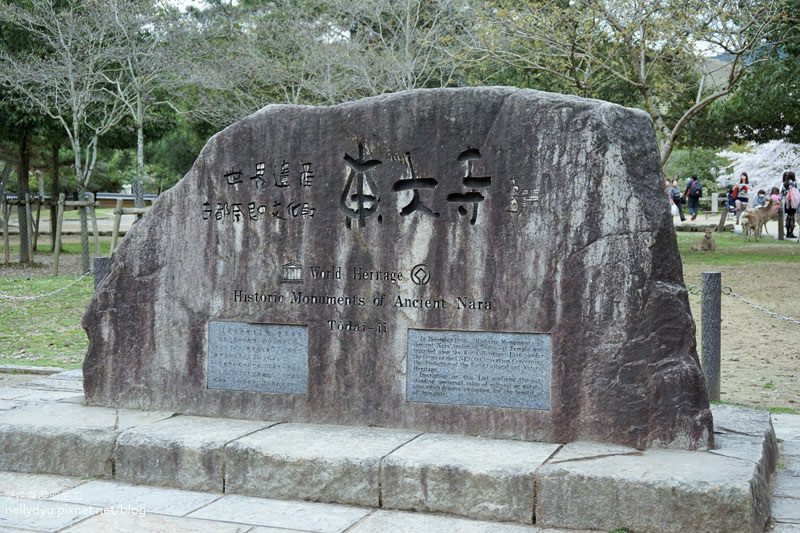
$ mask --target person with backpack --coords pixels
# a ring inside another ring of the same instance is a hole
[[[669,188],[668,192],[674,206],[676,206],[681,222],[684,222],[686,219],[684,215],[682,207],[683,201],[679,185],[678,180],[674,179]]]
[[[686,188],[684,195],[687,199],[688,209],[692,221],[696,220],[699,207],[699,201],[702,196],[702,185],[697,177],[698,176],[691,176],[689,183]]]
[[[797,211],[800,207],[800,190],[797,188],[795,180],[790,180],[787,185],[787,191],[784,204],[785,214],[785,220],[786,238],[798,238],[794,233],[795,225],[795,219]]]

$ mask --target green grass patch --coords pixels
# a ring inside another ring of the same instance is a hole
[[[746,241],[742,236],[729,233],[715,233],[716,250],[711,252],[695,252],[690,249],[692,244],[697,240],[703,238],[703,232],[677,232],[678,245],[684,265],[725,266],[737,266],[749,264],[756,262],[781,262],[800,263],[800,246],[797,242],[792,240],[779,241],[770,237],[763,238],[759,241]]]
[[[96,253],[93,237],[90,234],[89,241],[89,256],[100,255],[110,256],[110,241],[106,238],[100,238],[100,254]],[[66,254],[81,254],[81,246],[80,242],[63,242],[59,253]],[[50,243],[49,236],[40,236],[40,240],[37,244],[37,249],[35,253],[52,253],[53,249]],[[19,244],[11,244],[9,248],[12,255],[19,254]],[[3,245],[0,242],[0,251]]]
[[[787,407],[771,406],[766,409],[772,414],[798,414],[797,410],[793,408]]]
[[[775,387],[774,383],[770,382],[767,382],[761,387],[766,390],[771,390],[775,389]]]
[[[55,294],[35,300],[16,300],[0,299],[0,364],[14,364],[76,368],[80,366],[88,346],[88,338],[79,323],[93,292],[93,280],[91,276],[87,276],[68,288]],[[41,278],[0,278],[0,294],[15,296],[32,296],[48,293],[64,287],[77,280],[79,276],[57,276]]]

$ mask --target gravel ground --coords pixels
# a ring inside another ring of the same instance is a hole
[[[731,402],[763,407],[778,406],[800,409],[800,325],[774,318],[731,297],[723,295],[721,305],[721,400]],[[722,287],[730,286],[735,293],[772,311],[800,319],[800,293],[797,288],[797,272],[792,272],[786,263],[775,263],[772,269],[768,263],[759,263],[759,270],[742,266],[714,268],[722,273]],[[701,286],[700,272],[709,269],[692,265],[684,268],[686,284]],[[700,343],[701,300],[699,295],[692,295],[689,300],[697,324],[698,351]]]

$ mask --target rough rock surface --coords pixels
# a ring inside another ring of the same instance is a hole
[[[188,175],[158,200],[147,216],[133,227],[116,252],[83,321],[92,343],[84,364],[86,396],[90,404],[176,410],[183,413],[281,421],[370,425],[560,442],[586,439],[632,446],[705,447],[713,438],[711,417],[696,352],[694,332],[668,207],[664,198],[653,126],[647,114],[604,102],[506,87],[407,91],[332,107],[268,106],[211,138]],[[470,405],[406,400],[408,329],[546,334],[552,348],[552,367],[539,378],[545,385],[542,408],[487,405],[479,398]],[[307,381],[295,381],[292,393],[258,392],[245,383],[237,391],[208,387],[208,321],[307,325]],[[403,274],[395,280],[354,278],[353,269]],[[293,292],[334,299],[334,303],[293,302]],[[312,278],[311,266],[342,271],[342,277]],[[284,296],[283,302],[247,300],[253,294]],[[288,279],[286,269],[302,268],[302,279]],[[412,277],[413,267],[423,264],[428,275]]]

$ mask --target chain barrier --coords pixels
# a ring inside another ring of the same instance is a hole
[[[757,304],[746,299],[740,295],[733,292],[732,288],[728,286],[722,287],[722,294],[728,296],[732,297],[759,311],[772,317],[792,323],[796,325],[800,325],[800,320],[771,311]]]
[[[734,292],[730,286],[725,286],[721,288],[721,295],[730,296],[763,313],[774,318],[792,323],[800,326],[800,320],[789,316],[783,315],[765,308],[755,303],[750,301],[738,294]],[[702,295],[703,290],[695,285],[691,285],[686,288],[690,295]]]
[[[49,292],[30,296],[17,296],[5,294],[0,292],[0,300],[21,301],[31,301],[49,297],[64,291],[80,282],[84,278],[92,274],[90,270],[81,275],[75,280],[64,286]]]

